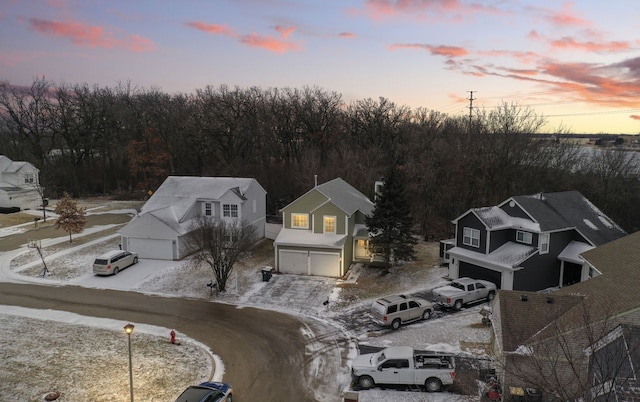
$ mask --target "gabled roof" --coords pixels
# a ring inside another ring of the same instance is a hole
[[[142,214],[152,212],[166,222],[181,220],[197,200],[217,200],[230,191],[237,195],[240,199],[244,199],[244,195],[253,182],[259,186],[256,180],[251,178],[209,177],[169,176],[144,205],[141,210]]]
[[[371,215],[374,205],[368,198],[341,178],[337,178],[319,185],[308,191],[305,195],[312,191],[317,191],[324,195],[328,200],[334,204],[348,215],[351,215],[357,211],[359,211],[366,215]],[[281,209],[285,210],[290,204]]]
[[[624,236],[626,232],[602,212],[578,191],[567,191],[552,193],[541,193],[523,196],[511,197],[521,208],[539,224],[541,231],[551,231],[569,228],[574,228],[588,240],[594,246],[601,245]]]
[[[500,315],[499,319],[502,327],[502,340],[504,350],[515,350],[519,345],[557,335],[557,330],[553,324],[555,320],[558,328],[571,328],[585,325],[585,310],[593,322],[600,320],[610,320],[630,312],[640,310],[640,293],[637,288],[640,281],[640,231],[582,253],[582,257],[602,274],[590,279],[562,288],[550,294],[501,290],[496,298],[499,303]],[[528,301],[523,303],[520,299],[521,295],[527,295]],[[546,303],[547,297],[553,297],[553,303]]]
[[[374,205],[368,198],[341,178],[337,178],[317,186],[316,189],[326,196],[337,206],[348,214],[350,215],[354,213],[358,210],[366,215],[370,215],[373,211]]]
[[[540,225],[537,223],[527,219],[518,217],[513,217],[509,215],[502,209],[493,205],[492,207],[484,207],[471,210],[485,225],[488,229],[499,230],[497,229],[511,228],[522,229],[532,231],[540,231]]]
[[[600,313],[610,312],[619,313],[633,309],[640,308],[640,293],[638,289],[640,282],[640,231],[582,253],[581,256],[593,267],[602,274],[593,278],[558,290],[556,294],[578,294],[585,295],[592,300],[592,308],[597,308]]]
[[[529,340],[542,330],[550,323],[557,319],[580,303],[580,297],[570,296],[562,296],[529,292],[511,291],[500,290],[496,299],[500,313],[499,326],[495,331],[501,333],[502,347],[503,351],[516,351],[519,346],[527,344]]]

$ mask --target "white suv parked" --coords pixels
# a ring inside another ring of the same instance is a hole
[[[391,326],[394,330],[399,328],[401,325],[422,319],[429,319],[433,310],[433,304],[421,298],[402,295],[392,295],[378,300],[371,305],[370,313],[375,323],[382,326]]]

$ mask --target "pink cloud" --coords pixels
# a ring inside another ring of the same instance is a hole
[[[540,56],[537,53],[528,51],[526,52],[516,51],[494,50],[488,51],[481,51],[477,52],[479,55],[487,57],[506,57],[515,59],[521,62],[526,64],[530,64],[538,60]]]
[[[551,45],[553,48],[564,49],[572,49],[583,50],[591,52],[613,52],[627,50],[631,47],[628,42],[616,41],[600,43],[590,42],[592,41],[585,42],[581,42],[569,37],[565,37],[560,39],[551,41]]]
[[[294,51],[300,49],[299,45],[268,36],[261,36],[253,33],[248,35],[244,35],[240,38],[240,42],[249,46],[254,47],[261,48],[278,53],[284,53],[288,51]]]
[[[225,24],[222,25],[218,24],[207,24],[203,22],[193,21],[195,22],[189,22],[185,24],[188,26],[197,29],[201,31],[213,34],[220,34],[228,36],[233,36],[235,35],[234,31]]]
[[[629,117],[632,119],[636,120],[640,120],[640,115],[630,115]]]
[[[42,34],[67,38],[74,44],[78,46],[84,46],[94,48],[98,47],[107,49],[124,48],[135,52],[150,51],[154,49],[154,45],[151,40],[134,35],[123,38],[116,38],[111,32],[105,32],[104,28],[99,26],[91,26],[76,22],[68,22],[52,21],[32,18],[27,21],[32,29]]]
[[[425,50],[434,55],[444,56],[449,58],[456,57],[461,57],[467,55],[469,52],[465,49],[461,47],[439,45],[441,46],[434,46],[426,44],[394,44],[389,47],[391,51],[394,50],[404,48],[409,48]]]
[[[336,35],[339,36],[337,37],[352,39],[350,38],[354,38],[357,36],[354,33],[350,32],[342,32]]]
[[[282,37],[286,39],[292,33],[296,30],[296,27],[292,26],[288,27],[286,26],[277,25],[274,29],[281,34]]]
[[[234,29],[226,25],[214,24],[209,24],[202,22],[189,22],[185,25],[207,33],[224,35],[235,39],[245,45],[252,47],[265,49],[277,53],[284,53],[290,51],[295,51],[300,49],[299,44],[285,40],[297,29],[292,26],[284,26],[278,25],[272,28],[281,35],[281,39],[270,36],[264,36],[253,33],[245,35],[238,34]]]
[[[590,22],[580,17],[574,12],[573,7],[573,3],[569,2],[565,2],[562,7],[561,11],[555,12],[551,12],[549,16],[548,15],[548,20],[553,24],[561,26],[585,26],[590,25]]]
[[[353,15],[362,14],[373,20],[383,20],[401,16],[406,16],[422,20],[426,18],[443,18],[460,22],[466,17],[470,16],[474,16],[481,13],[500,15],[505,14],[505,12],[492,5],[486,5],[481,2],[475,2],[467,3],[460,0],[366,0],[363,10],[349,9],[349,13]]]

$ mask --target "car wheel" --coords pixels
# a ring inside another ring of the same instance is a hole
[[[426,310],[423,312],[422,319],[424,320],[428,320],[431,316],[431,310]]]
[[[113,275],[117,275],[119,273],[119,269],[117,266],[115,269],[114,267]]]
[[[490,291],[487,297],[487,301],[491,301],[493,300],[495,296],[495,292],[491,291],[491,293]]]
[[[400,319],[394,319],[391,325],[394,330],[400,329],[401,323]]]
[[[437,392],[441,390],[442,386],[442,385],[441,381],[437,378],[428,378],[425,382],[425,388],[427,392]]]
[[[361,376],[358,380],[358,382],[359,386],[363,389],[368,389],[373,388],[375,384],[373,379],[369,376]]]
[[[225,402],[232,402],[232,396],[230,393],[226,398]]]
[[[460,310],[462,307],[462,301],[460,300],[456,300],[453,307],[454,307],[455,310]]]
[[[133,262],[133,264],[137,264],[138,262],[138,257],[134,257]]]

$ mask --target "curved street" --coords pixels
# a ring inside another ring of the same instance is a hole
[[[41,309],[62,310],[93,317],[108,318],[172,328],[210,347],[213,352],[221,357],[225,365],[224,380],[232,384],[237,398],[244,401],[278,400],[316,401],[319,388],[326,394],[326,400],[339,400],[341,391],[336,385],[336,375],[345,364],[348,346],[341,331],[329,325],[313,319],[265,310],[197,300],[159,297],[132,292],[92,289],[74,286],[48,286],[14,283],[0,283],[0,305],[11,305]],[[31,239],[59,237],[62,232],[49,227],[5,237],[0,242],[0,251],[10,251]],[[129,220],[117,215],[88,215],[89,226]]]

